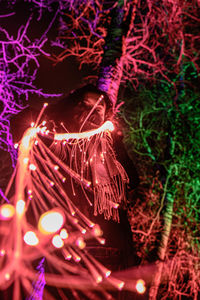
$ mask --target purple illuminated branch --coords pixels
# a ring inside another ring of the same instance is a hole
[[[14,166],[15,158],[15,151],[13,147],[12,138],[10,131],[10,123],[9,121],[11,116],[17,114],[28,105],[23,101],[28,99],[30,93],[39,95],[43,97],[55,97],[59,95],[55,94],[48,94],[37,88],[33,83],[36,77],[39,66],[38,58],[40,54],[49,55],[43,48],[44,45],[47,40],[44,35],[40,39],[33,41],[30,40],[27,34],[27,30],[30,25],[31,19],[30,17],[26,24],[22,26],[18,29],[17,38],[13,37],[6,29],[0,27],[0,32],[1,36],[0,43],[0,116],[0,130],[1,134],[0,143],[0,148],[10,152]]]
[[[38,270],[38,277],[37,281],[33,283],[33,290],[32,295],[26,300],[42,300],[43,298],[43,291],[46,283],[45,278],[45,271],[44,264],[45,258],[42,258],[42,259],[36,269]]]

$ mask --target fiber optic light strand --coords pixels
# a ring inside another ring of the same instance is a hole
[[[106,121],[103,125],[96,129],[89,131],[77,133],[72,133],[56,134],[54,135],[54,139],[57,140],[64,140],[75,139],[79,140],[80,139],[89,138],[94,135],[96,134],[100,134],[101,132],[108,131],[112,131],[114,130],[114,126],[112,122],[110,121]]]

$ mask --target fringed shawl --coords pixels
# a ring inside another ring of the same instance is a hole
[[[129,179],[122,165],[117,161],[115,153],[112,146],[112,140],[109,130],[94,135],[89,138],[53,141],[50,147],[51,151],[68,166],[69,174],[71,178],[71,186],[75,193],[76,192],[74,182],[78,183],[84,191],[88,189],[93,192],[94,205],[94,215],[103,214],[105,219],[112,219],[119,222],[119,217],[118,208],[121,203],[126,201],[125,185],[128,183]],[[87,197],[86,192],[85,195]]]

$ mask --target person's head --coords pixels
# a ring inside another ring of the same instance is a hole
[[[93,129],[98,127],[104,123],[104,122],[112,117],[113,112],[112,108],[112,104],[106,93],[99,90],[93,85],[88,84],[84,86],[71,92],[68,96],[56,104],[56,110],[58,113],[55,121],[62,121],[70,131],[79,131],[81,127],[81,131]]]

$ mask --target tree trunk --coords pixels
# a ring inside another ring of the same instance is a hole
[[[109,96],[113,104],[114,110],[116,104],[118,93],[119,88],[123,72],[123,54],[125,46],[125,38],[128,32],[131,21],[133,14],[133,9],[136,6],[131,5],[127,15],[123,0],[119,0],[115,8],[110,12],[111,21],[107,29],[107,35],[105,39],[104,51],[100,67],[100,70],[97,84],[99,89],[106,92]]]
[[[157,269],[156,273],[152,282],[152,285],[149,294],[149,299],[152,300],[156,300],[161,279],[163,271],[163,265],[167,249],[168,242],[170,234],[172,221],[173,209],[174,199],[171,194],[167,194],[166,197],[166,208],[164,214],[164,226],[161,238],[161,242],[158,251],[159,260],[157,264]]]

